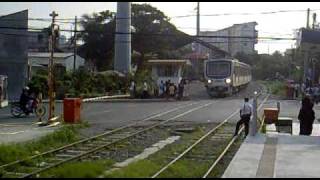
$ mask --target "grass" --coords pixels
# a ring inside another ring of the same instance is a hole
[[[152,155],[148,158],[128,165],[128,166],[118,170],[109,173],[104,175],[105,178],[143,178],[147,178],[152,176],[166,164],[172,160],[171,158],[175,157],[183,151],[189,146],[195,142],[194,140],[199,138],[206,133],[202,128],[198,127],[193,133],[183,135],[180,140],[173,144],[171,144],[165,147],[160,151]],[[190,164],[186,163],[183,163],[176,166],[172,166],[176,169],[181,173],[182,171],[186,173],[186,175],[191,176],[190,172],[188,172],[188,168],[190,170]],[[202,166],[196,169],[201,173]]]
[[[266,86],[267,86],[268,89],[271,94],[283,97],[285,97],[286,93],[285,84],[285,82],[279,81],[260,81]]]
[[[197,178],[202,177],[208,168],[209,168],[210,164],[208,163],[200,162],[202,163],[195,164],[195,161],[187,160],[185,160],[183,159],[174,164],[166,170],[166,171],[159,175],[159,178],[173,177],[176,178]]]
[[[87,161],[81,162],[75,162],[66,164],[52,169],[40,175],[39,177],[48,178],[48,177],[63,178],[95,178],[101,176],[106,170],[110,169],[115,162],[115,160],[107,159],[103,159],[105,160],[95,160],[88,162]],[[126,141],[116,145],[119,148],[126,148],[131,149],[137,151],[143,151],[140,146],[135,146],[131,145],[131,143],[127,141]],[[137,166],[133,166],[134,169],[144,166],[144,165],[139,166],[140,162]],[[133,170],[129,170],[132,172],[137,172],[139,171]],[[167,134],[167,131],[163,131],[164,134]],[[131,178],[131,175],[127,176]],[[138,176],[137,173],[134,175]],[[150,166],[150,164],[147,165]]]
[[[161,168],[161,166],[159,164],[147,159],[145,159],[137,162],[135,162],[119,170],[114,171],[110,173],[104,175],[104,178],[120,178],[118,177],[127,178],[138,178],[149,177],[153,175],[155,171],[156,170]]]
[[[48,171],[40,175],[39,177],[46,178],[52,177],[57,178],[95,178],[102,174],[105,170],[107,168],[111,166],[114,162],[111,160],[98,160],[100,161],[82,162],[75,162],[67,164],[61,166]]]
[[[36,155],[42,152],[51,150],[76,141],[80,139],[79,137],[78,130],[81,128],[87,127],[87,124],[78,124],[76,125],[66,125],[56,131],[38,139],[39,140],[25,142],[21,143],[5,144],[1,144],[0,147],[0,165],[15,161],[15,160],[27,158],[29,156]]]
[[[225,155],[216,166],[210,173],[208,176],[208,178],[221,178],[227,168],[232,160],[233,157],[237,152],[241,145],[243,141],[241,138],[238,138],[235,142],[230,148]]]

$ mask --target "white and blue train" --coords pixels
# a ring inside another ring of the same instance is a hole
[[[236,59],[212,59],[204,61],[204,71],[205,85],[208,93],[210,97],[231,95],[237,92],[242,88],[246,87],[250,82],[252,78],[251,73],[251,66],[247,64],[240,62]]]

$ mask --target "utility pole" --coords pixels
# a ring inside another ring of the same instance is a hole
[[[51,41],[49,41],[51,45],[50,48],[51,55],[50,56],[48,68],[49,69],[48,78],[49,89],[48,93],[49,97],[49,111],[48,122],[51,122],[51,120],[54,116],[54,112],[55,108],[54,109],[55,100],[54,83],[53,74],[54,68],[54,64],[53,60],[54,56],[55,37],[55,28],[54,30],[55,22],[55,17],[59,15],[54,12],[56,11],[54,11],[49,15],[52,16],[51,33]]]
[[[307,11],[307,23],[306,28],[309,29],[310,28],[309,25],[309,20],[310,12],[310,8],[308,8]]]
[[[258,109],[257,104],[257,96],[258,94],[255,90],[254,94],[253,103],[252,105],[253,109],[252,116],[253,114],[252,118],[252,122],[251,120],[250,124],[249,128],[250,126],[249,132],[251,136],[255,136],[257,132],[257,107]]]
[[[131,72],[131,3],[129,2],[117,2],[116,26],[115,43],[115,56],[114,69],[125,74],[127,74]]]
[[[309,52],[306,48],[306,50],[304,50],[304,75],[303,73],[304,77],[303,79],[304,83],[307,83],[308,74],[309,60]],[[307,20],[306,29],[310,29],[309,24],[310,9],[308,7],[307,12]]]
[[[196,29],[196,32],[197,38],[200,34],[200,2],[197,2],[197,9],[196,7],[197,13],[197,18],[196,27],[197,25]],[[198,43],[196,43],[196,62],[200,61],[199,60],[198,57],[200,54],[200,44]],[[197,71],[197,75],[199,75],[201,71],[198,68]]]
[[[293,65],[295,67],[294,63],[294,59],[296,54],[295,50],[292,46],[291,50],[292,48],[291,58],[290,69],[289,76],[291,79],[292,75],[292,71]]]
[[[197,36],[201,35],[200,34],[200,2],[197,2]]]
[[[313,20],[312,29],[314,30],[315,29],[316,21],[316,13],[313,13]]]
[[[74,31],[74,57],[73,70],[75,73],[76,69],[76,58],[77,44],[77,16],[75,16],[75,20]]]

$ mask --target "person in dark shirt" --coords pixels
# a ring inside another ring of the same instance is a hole
[[[21,109],[22,109],[26,114],[28,110],[27,109],[27,105],[30,99],[29,94],[29,87],[25,87],[24,89],[23,87],[22,93],[20,97],[20,101],[19,101]]]
[[[184,89],[184,84],[185,84],[184,80],[181,80],[181,81],[178,86],[178,98],[180,101],[183,97]]]
[[[311,100],[310,95],[309,97],[308,95],[304,97],[302,101],[302,106],[299,112],[298,118],[300,122],[300,135],[311,135],[312,133],[313,128],[313,124],[315,117],[315,113],[313,109],[313,103]]]

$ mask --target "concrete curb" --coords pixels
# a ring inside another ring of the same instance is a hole
[[[104,96],[92,98],[88,98],[81,100],[84,102],[97,101],[107,99],[122,98],[128,98],[131,96],[129,95],[117,95],[113,96]]]
[[[90,101],[88,102],[143,102],[141,103],[146,102],[175,102],[180,101],[175,99],[170,99],[168,100],[164,98],[162,99],[156,98],[158,99],[104,99],[100,100]],[[179,100],[182,101],[187,101],[190,99],[185,99],[183,100]],[[87,101],[86,103],[88,103]]]

